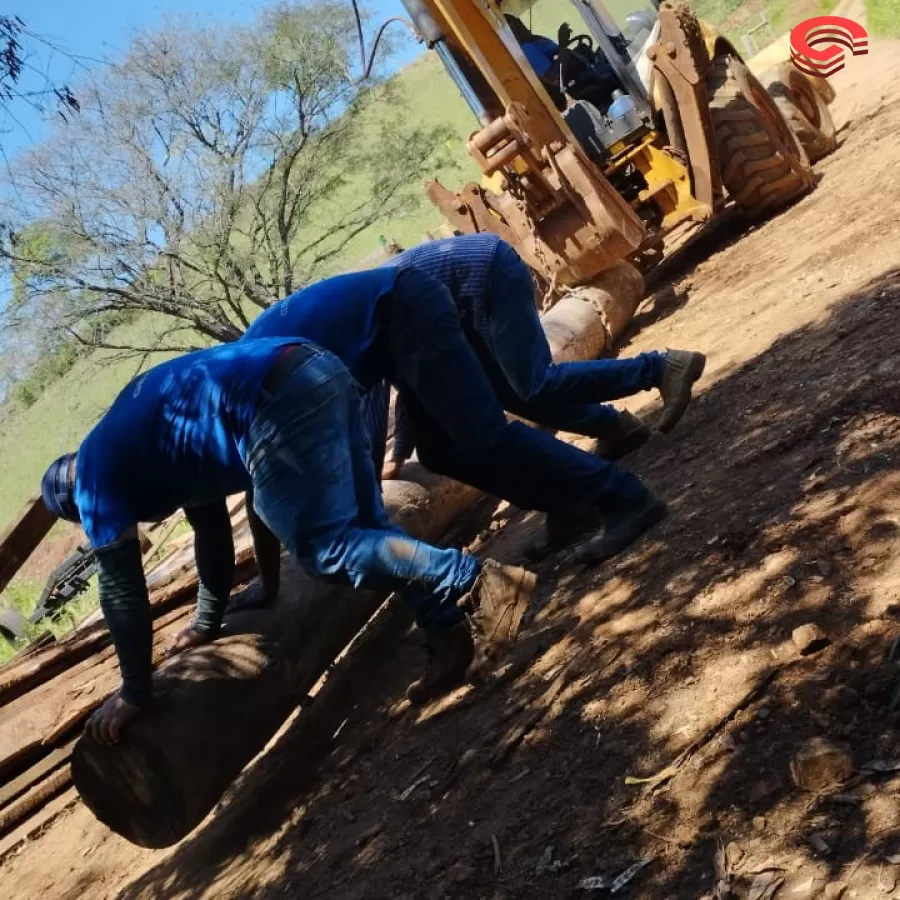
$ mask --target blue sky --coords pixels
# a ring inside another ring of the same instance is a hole
[[[130,36],[136,31],[154,27],[164,16],[179,15],[196,16],[208,24],[218,22],[225,24],[250,22],[259,11],[269,5],[263,0],[158,0],[151,2],[136,0],[82,0],[74,4],[69,0],[41,0],[30,5],[18,5],[4,12],[20,15],[30,30],[44,36],[74,55],[88,58],[83,65],[96,65],[89,60],[116,59],[126,50]],[[6,155],[11,158],[20,150],[45,136],[46,128],[40,115],[22,104],[17,104],[10,110],[16,121],[6,120],[2,142]],[[72,63],[63,56],[42,53],[32,61],[42,69],[48,67],[53,78],[63,81],[73,78]],[[400,0],[365,0],[360,6],[366,6],[378,21],[393,15],[407,15]],[[409,41],[396,61],[403,62],[421,52],[422,46]],[[403,25],[395,24],[392,29],[402,29]]]

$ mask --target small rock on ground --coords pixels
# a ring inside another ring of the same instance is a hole
[[[819,791],[839,784],[848,779],[854,772],[854,766],[851,756],[845,747],[822,738],[815,738],[804,743],[795,753],[790,765],[792,780],[796,786],[809,791]]]
[[[792,639],[794,644],[801,655],[809,655],[817,652],[825,648],[830,644],[830,640],[818,626],[812,623],[808,623],[794,629],[792,633]]]

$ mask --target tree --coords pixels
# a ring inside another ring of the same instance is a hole
[[[110,311],[145,311],[163,314],[171,324],[158,347],[175,350],[194,345],[239,337],[256,309],[264,308],[321,274],[354,237],[377,220],[397,214],[417,200],[420,178],[436,164],[435,149],[445,146],[445,130],[414,125],[382,72],[389,47],[370,81],[359,83],[355,21],[347,3],[316,0],[269,10],[252,27],[200,28],[177,22],[135,40],[124,60],[78,85],[81,115],[15,164],[1,252],[22,286],[9,305],[8,320],[28,318],[49,302],[53,324],[87,341],[85,326]],[[52,247],[34,234],[53,235]]]
[[[0,15],[0,105],[8,114],[11,104],[22,102],[41,110],[46,110],[49,102],[64,119],[79,109],[78,101],[67,84],[54,82],[45,71],[31,64],[30,60],[37,48],[58,53],[64,53],[50,41],[30,31],[19,16]]]

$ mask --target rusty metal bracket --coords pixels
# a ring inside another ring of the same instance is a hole
[[[463,233],[492,232],[510,244],[516,245],[516,235],[508,225],[492,208],[482,187],[473,183],[467,183],[458,194],[435,180],[426,184],[426,194],[431,201],[457,230]]]

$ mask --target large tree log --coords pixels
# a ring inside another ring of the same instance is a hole
[[[101,822],[137,845],[159,848],[174,844],[199,825],[244,766],[263,748],[282,722],[379,606],[384,597],[372,592],[354,591],[299,574],[287,580],[274,610],[233,614],[226,619],[226,637],[167,661],[153,676],[158,700],[153,709],[130,724],[122,744],[101,746],[84,735],[77,741],[71,762],[74,782],[85,804]],[[642,279],[622,265],[592,292],[590,304],[578,297],[565,298],[542,318],[556,361],[590,358],[599,354],[633,314],[641,295]],[[411,467],[412,480],[384,484],[385,501],[392,519],[415,536],[434,542],[440,538],[454,521],[481,496],[476,490]]]
[[[66,738],[120,683],[120,675],[114,648],[109,646],[24,695],[0,708],[0,781],[5,782],[36,762],[61,740]],[[162,661],[173,637],[189,620],[191,609],[185,606],[162,616],[154,631],[153,655],[156,664]]]

